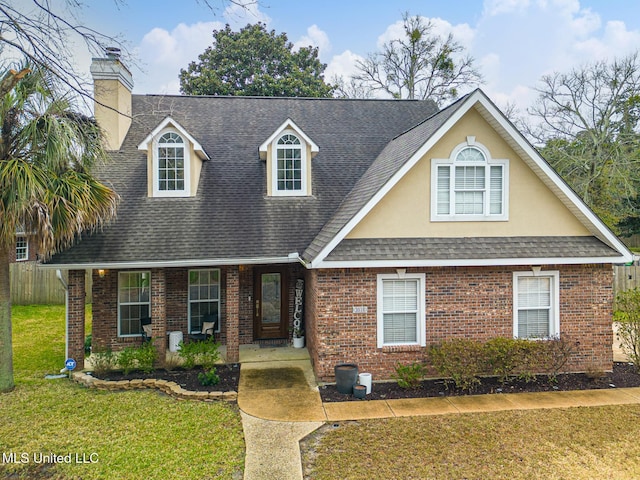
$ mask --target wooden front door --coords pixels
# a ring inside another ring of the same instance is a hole
[[[266,339],[287,338],[288,318],[288,281],[285,268],[277,267],[263,267],[255,269],[254,292],[254,340]]]

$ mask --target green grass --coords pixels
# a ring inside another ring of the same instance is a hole
[[[46,373],[57,373],[64,364],[64,306],[15,306],[13,310],[14,363],[16,390],[0,396],[0,454],[12,452],[29,455],[30,462],[25,464],[3,464],[0,455],[0,479],[15,474],[24,478],[141,479],[172,478],[191,479],[214,478],[229,479],[242,478],[244,459],[244,445],[241,420],[236,406],[225,403],[209,403],[177,400],[153,391],[133,391],[113,393],[89,390],[65,379],[47,380],[43,378]],[[50,454],[60,455],[72,454],[73,462],[47,465],[33,463],[33,455]],[[94,459],[96,463],[75,463],[75,454]]]
[[[605,478],[620,480],[640,478],[640,405],[540,410],[390,419],[342,423],[338,428],[326,427],[305,451],[314,452],[311,479],[387,479],[391,478],[440,479],[526,479],[532,478],[586,480]]]

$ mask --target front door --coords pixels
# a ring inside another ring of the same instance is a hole
[[[288,316],[288,291],[286,269],[277,267],[263,267],[255,269],[254,294],[254,340],[264,339],[287,338]]]

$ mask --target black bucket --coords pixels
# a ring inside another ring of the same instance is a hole
[[[352,394],[354,385],[356,384],[358,376],[358,368],[356,364],[339,364],[334,367],[337,391],[343,394]]]

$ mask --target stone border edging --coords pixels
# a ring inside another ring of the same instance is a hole
[[[72,375],[73,380],[89,388],[112,391],[155,388],[171,396],[183,400],[218,401],[237,402],[237,392],[233,391],[224,392],[220,391],[214,391],[210,392],[186,390],[176,383],[161,379],[140,379],[113,381],[104,380],[96,378],[83,372],[74,372]]]

